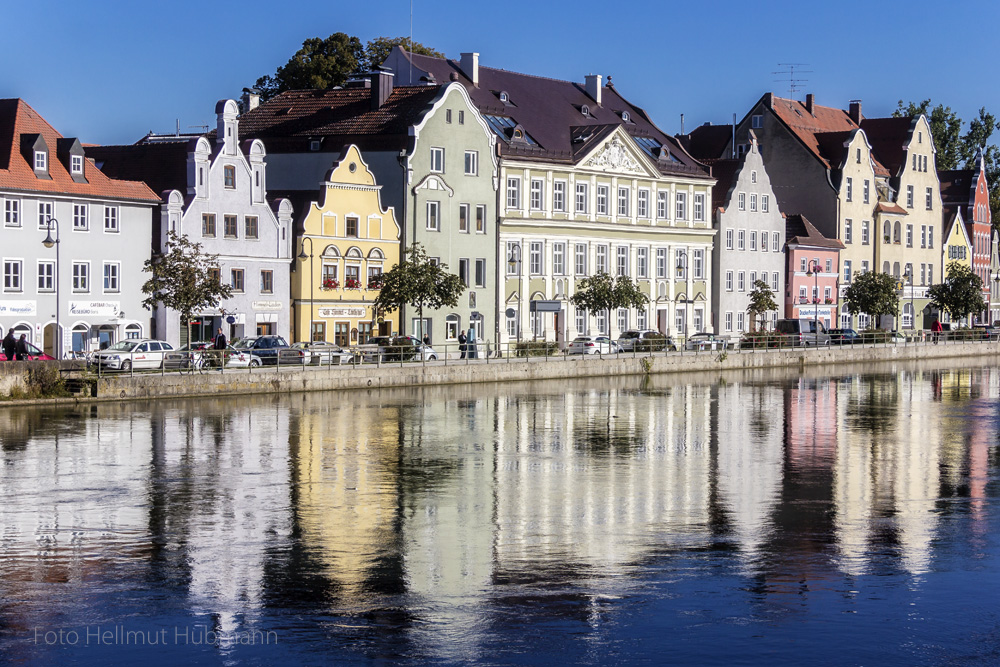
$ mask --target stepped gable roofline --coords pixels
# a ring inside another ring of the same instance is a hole
[[[61,140],[65,144],[65,139],[27,103],[18,98],[0,100],[0,189],[134,201],[154,205],[160,203],[160,197],[145,183],[132,180],[119,180],[110,177],[102,171],[89,159],[84,159],[84,179],[74,179],[67,167],[58,157],[57,152]],[[38,178],[32,165],[26,161],[20,149],[20,136],[39,135],[48,147],[48,179]]]
[[[835,250],[841,250],[846,247],[841,241],[825,237],[804,215],[798,214],[786,216],[786,245],[796,245]]]
[[[634,137],[648,137],[665,147],[677,161],[659,161],[658,165],[662,173],[678,173],[696,177],[707,177],[706,170],[671,136],[661,131],[642,108],[630,103],[609,83],[600,89],[600,104],[587,93],[586,83],[561,80],[481,66],[474,58],[478,85],[463,71],[460,61],[409,53],[396,46],[394,52],[399,54],[417,70],[429,74],[437,81],[457,81],[465,86],[473,102],[483,115],[508,118],[522,127],[535,144],[521,144],[501,138],[498,144],[503,155],[569,163],[581,152],[573,142],[573,129],[582,126],[621,125]],[[586,106],[587,116],[581,112]]]
[[[269,152],[309,151],[311,142],[320,140],[320,151],[339,153],[345,144],[356,143],[363,148],[396,147],[408,141],[409,128],[420,121],[445,86],[431,85],[427,86],[395,86],[381,107],[372,110],[371,93],[369,88],[321,89],[286,91],[240,116],[239,130],[240,140],[255,137],[264,139]],[[337,137],[331,143],[328,137]]]
[[[869,118],[863,119],[861,125],[877,158],[888,170],[891,177],[898,177],[905,167],[906,149],[911,139],[917,123],[922,116],[912,117]],[[933,141],[928,137],[929,143],[933,151]]]

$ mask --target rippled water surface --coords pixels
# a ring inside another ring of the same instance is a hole
[[[846,370],[832,376],[816,371],[616,379],[226,399],[109,404],[66,409],[0,409],[0,662],[19,664],[293,664],[542,664],[995,665],[1000,663],[1000,546],[998,542],[998,368],[934,364]]]

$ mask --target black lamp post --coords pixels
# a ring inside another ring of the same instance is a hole
[[[819,262],[814,259],[809,261],[808,269],[806,275],[814,277],[814,294],[813,298],[814,314],[814,333],[818,335],[818,310],[819,302],[818,279],[820,268]]]
[[[308,331],[308,341],[313,343],[313,329],[312,331],[314,286],[315,282],[313,258],[313,242],[311,238],[303,235],[300,246],[300,252],[298,255],[298,259],[303,262],[308,258],[310,265],[310,274],[309,278],[310,286],[309,312],[307,321]],[[304,247],[306,241],[309,241],[310,250],[308,255],[306,255]]]
[[[520,243],[512,243],[510,254],[508,258],[508,268],[511,273],[516,271],[518,287],[518,306],[516,315],[516,338],[518,345],[521,340],[521,310],[522,306],[521,291],[521,268],[522,260]]]
[[[678,261],[676,269],[686,283],[688,277],[687,273],[688,255],[685,249],[676,250]],[[684,316],[683,320],[684,324],[683,334],[685,345],[687,340],[688,324],[688,309],[687,305],[693,302],[689,295],[683,300],[684,306]]]
[[[59,280],[60,260],[59,256],[60,240],[59,225],[57,219],[49,217],[47,223],[47,233],[46,237],[42,242],[44,247],[49,248],[56,247],[55,273],[54,277],[55,283],[55,299],[56,303],[55,314],[55,344],[56,358],[60,360],[63,358],[62,351],[62,333],[60,323],[60,299]],[[56,234],[55,240],[52,237],[53,224],[55,228]]]

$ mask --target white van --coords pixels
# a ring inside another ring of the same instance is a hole
[[[788,340],[790,345],[797,346],[829,346],[832,340],[826,329],[825,324],[821,321],[810,319],[801,318],[799,319],[779,319],[776,324],[775,331],[785,336]]]

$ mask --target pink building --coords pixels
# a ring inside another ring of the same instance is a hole
[[[825,323],[827,329],[838,327],[837,315],[838,311],[839,252],[845,247],[839,240],[827,238],[803,215],[791,215],[786,218],[786,288],[784,318],[817,318]]]

